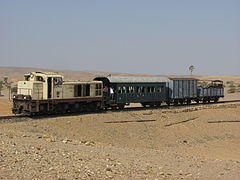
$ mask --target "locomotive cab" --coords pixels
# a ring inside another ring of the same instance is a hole
[[[54,85],[57,89],[57,86],[62,85],[63,81],[63,76],[60,75],[56,73],[44,72],[31,72],[33,73],[26,74],[24,75],[25,79],[25,81],[19,81],[18,84],[18,90],[17,94],[29,99],[30,98],[34,100],[54,99]],[[59,91],[58,92],[59,97],[62,92],[60,91]]]

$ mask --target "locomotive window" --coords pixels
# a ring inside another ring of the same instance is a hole
[[[90,84],[86,84],[86,94],[84,95],[89,96],[90,96]]]
[[[96,85],[95,89],[96,87],[95,91],[95,95],[98,96],[102,95],[102,84],[96,84]]]
[[[53,78],[54,82],[54,85],[62,85],[62,78],[60,77],[55,77],[57,78]]]
[[[79,97],[82,96],[82,86],[80,85],[75,85],[74,88],[74,95],[75,97]]]
[[[43,77],[39,76],[36,76],[36,80],[39,81],[45,82],[44,81]]]

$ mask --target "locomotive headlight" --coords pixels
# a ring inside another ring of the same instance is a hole
[[[14,98],[16,98],[15,94],[13,97]]]
[[[26,96],[23,98],[26,99]]]

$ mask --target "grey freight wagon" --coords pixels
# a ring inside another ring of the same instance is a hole
[[[202,101],[204,103],[213,101],[216,102],[218,101],[220,97],[224,97],[224,92],[223,81],[219,80],[213,80],[212,82],[211,80],[209,84],[208,82],[210,81],[204,81],[203,84],[200,80],[198,87],[197,88],[199,101]]]
[[[198,80],[194,78],[168,78],[170,79],[168,89],[168,97],[169,99],[167,103],[169,105],[173,103],[174,105],[186,103],[190,105],[191,101],[197,101],[197,82]]]

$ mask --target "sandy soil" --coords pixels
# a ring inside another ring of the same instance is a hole
[[[216,104],[185,107],[127,111],[98,113],[75,115],[60,117],[26,119],[13,122],[9,121],[0,122],[0,135],[1,139],[0,146],[0,179],[239,179],[240,175],[240,125],[240,103],[233,103],[231,104]]]
[[[9,96],[7,91],[5,89],[3,92],[2,90],[2,95],[4,96],[0,96],[0,116],[3,115],[7,115],[11,114],[12,103],[11,100],[9,102]]]

